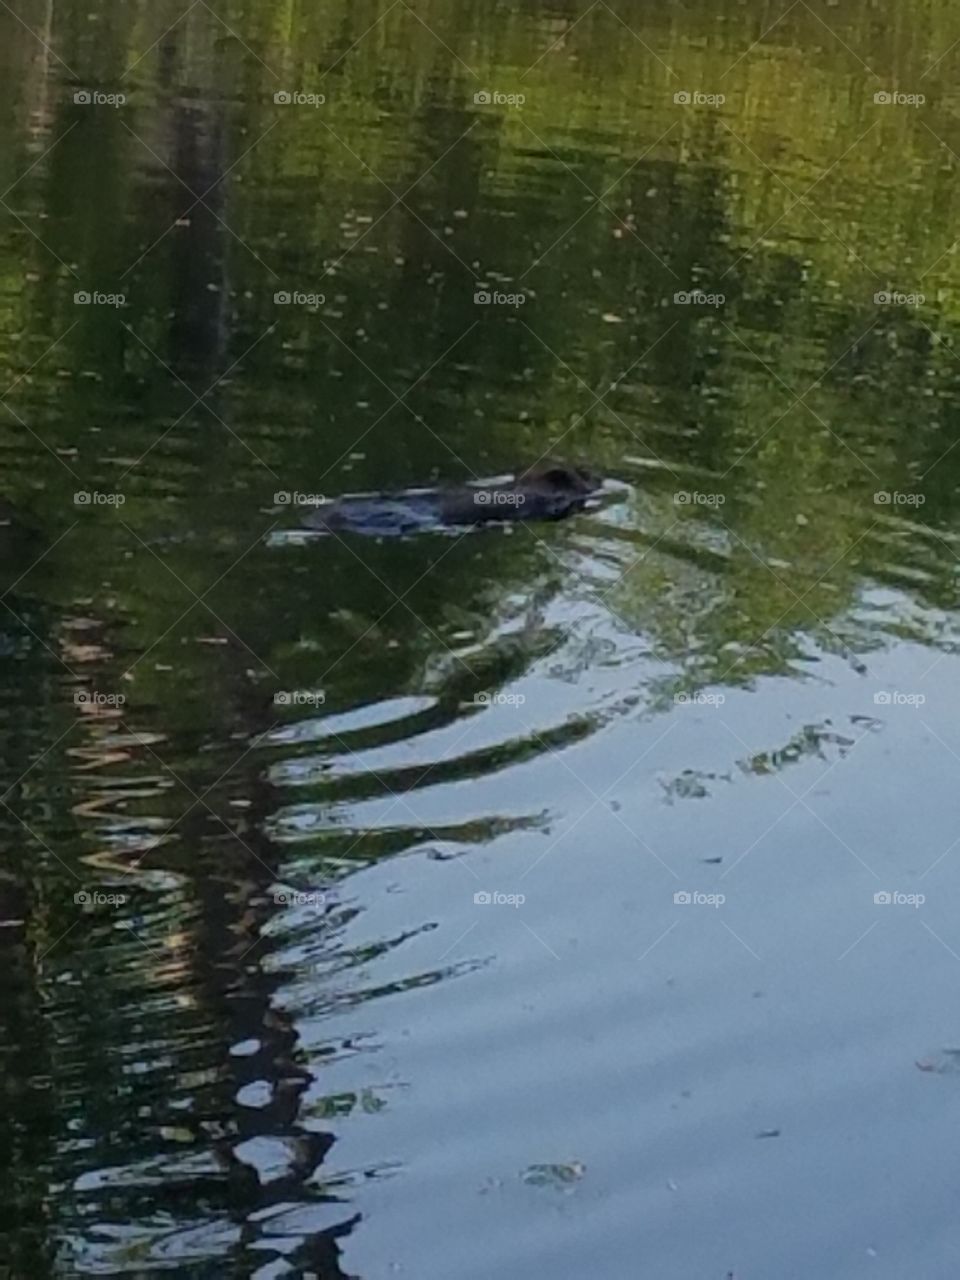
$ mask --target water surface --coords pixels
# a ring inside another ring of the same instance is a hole
[[[742,6],[530,3],[116,4],[20,0],[0,13],[0,859],[4,1204],[0,1264],[10,1276],[147,1275],[527,1280],[956,1276],[960,1243],[954,1203],[960,949],[955,781],[960,756],[957,273],[960,24],[940,0],[905,13],[869,3]],[[569,522],[378,541],[304,537],[300,518],[319,496],[507,474],[544,456],[586,460],[616,482],[608,500]]]

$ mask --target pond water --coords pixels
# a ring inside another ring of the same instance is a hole
[[[956,780],[960,758],[960,280],[957,251],[960,17],[942,0],[907,11],[870,2],[645,6],[637,0],[321,0],[317,3],[17,0],[0,8],[0,1052],[1,1274],[555,1280],[956,1277],[960,1263],[955,1123],[960,1115],[960,852]],[[545,456],[584,461],[610,479],[605,499],[566,521],[382,540],[307,536],[301,521],[318,497],[504,475]]]

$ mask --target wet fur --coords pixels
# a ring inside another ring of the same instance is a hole
[[[427,491],[342,497],[317,509],[304,520],[308,527],[327,532],[352,532],[381,535],[409,532],[427,528],[459,527],[526,520],[557,520],[583,509],[589,497],[601,487],[602,479],[588,468],[560,463],[540,463],[528,469],[507,484],[492,486],[454,486]]]

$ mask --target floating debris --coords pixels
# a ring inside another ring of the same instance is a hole
[[[568,1163],[533,1164],[521,1173],[521,1180],[528,1185],[550,1187],[559,1190],[567,1190],[585,1175],[585,1165],[579,1161],[572,1161]]]
[[[829,719],[820,724],[809,724],[804,726],[800,732],[794,735],[784,747],[767,752],[761,752],[746,760],[737,761],[738,766],[742,772],[757,775],[769,774],[805,758],[814,757],[825,760],[829,758],[823,747],[829,745],[837,747],[839,756],[845,756],[848,749],[856,744],[856,740],[838,733],[830,727],[831,723]]]
[[[939,1054],[916,1060],[915,1064],[919,1070],[930,1073],[943,1074],[960,1074],[960,1048],[949,1048],[944,1050]]]
[[[675,799],[701,799],[707,797],[712,793],[706,783],[718,781],[731,782],[731,775],[690,769],[686,769],[672,779],[658,778],[659,783],[664,793],[664,801],[671,805]]]

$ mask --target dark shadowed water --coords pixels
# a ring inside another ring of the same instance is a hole
[[[0,1168],[0,1274],[419,1280],[953,1280],[960,1269],[956,1125],[960,1115],[960,808],[960,257],[960,17],[946,1],[710,5],[590,0],[283,0],[0,0]],[[319,497],[504,475],[546,456],[585,461],[610,479],[603,499],[567,521],[385,540],[307,536],[300,522]]]

